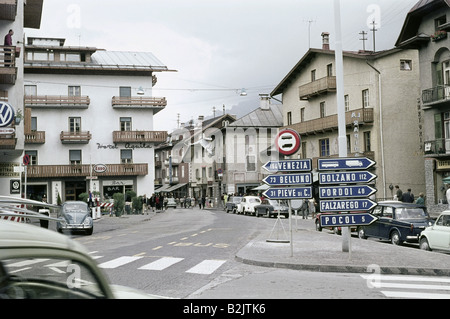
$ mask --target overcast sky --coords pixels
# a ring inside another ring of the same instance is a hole
[[[166,66],[179,72],[156,73],[159,81],[153,89],[153,96],[167,98],[168,106],[154,117],[154,129],[172,131],[177,125],[177,113],[181,122],[197,119],[198,115],[211,116],[216,106],[216,116],[222,114],[223,104],[227,111],[254,104],[254,108],[259,107],[259,93],[271,93],[275,87],[308,50],[309,45],[314,48],[321,48],[321,32],[330,32],[330,47],[334,50],[334,0],[109,0],[44,0],[41,29],[25,29],[26,36],[53,37],[66,38],[66,45],[91,46],[108,50],[153,52]],[[363,48],[360,31],[367,32],[366,51],[373,48],[369,22],[375,20],[377,24],[376,41],[376,51],[393,47],[408,12],[418,0],[341,0],[342,40],[344,50],[359,50]],[[242,98],[239,93],[242,88],[249,94]]]

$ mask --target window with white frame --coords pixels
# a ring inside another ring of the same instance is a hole
[[[79,86],[68,86],[68,96],[81,96],[81,87]]]
[[[370,106],[369,103],[369,91],[370,90],[366,89],[362,91],[362,103],[363,108],[368,108]]]
[[[81,117],[70,117],[69,120],[69,131],[72,133],[80,133],[81,131]]]
[[[131,117],[120,117],[120,130],[123,131],[131,131],[132,127],[132,121]]]
[[[69,150],[69,156],[70,164],[74,165],[78,164],[81,164],[81,150]]]
[[[131,164],[133,162],[132,151],[131,149],[125,149],[121,150],[121,163],[124,164]]]

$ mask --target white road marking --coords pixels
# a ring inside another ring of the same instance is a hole
[[[116,268],[118,267],[137,260],[143,258],[143,256],[123,256],[118,258],[117,258],[110,261],[99,264],[98,267],[103,268],[110,268],[108,269]]]
[[[164,257],[153,262],[143,266],[137,269],[150,270],[162,270],[171,266],[183,260],[184,258]]]
[[[190,273],[203,274],[211,274],[227,261],[225,260],[205,260],[200,263],[186,271],[186,272]]]

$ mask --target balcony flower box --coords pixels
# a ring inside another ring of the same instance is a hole
[[[443,30],[439,30],[441,31],[437,31],[432,35],[431,36],[432,41],[435,42],[445,38],[447,38],[447,32]]]

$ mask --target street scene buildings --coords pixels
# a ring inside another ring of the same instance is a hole
[[[216,206],[223,194],[260,192],[263,178],[269,173],[260,167],[271,158],[280,158],[272,142],[278,131],[287,128],[295,129],[301,135],[301,148],[292,158],[311,158],[316,169],[318,158],[338,156],[337,132],[336,71],[334,50],[330,48],[330,33],[322,32],[322,48],[310,48],[270,93],[261,92],[259,104],[255,102],[254,110],[239,118],[224,111],[221,115],[209,118],[197,113],[198,119],[179,124],[175,131],[156,131],[152,128],[158,112],[171,105],[164,97],[153,97],[152,89],[157,83],[156,73],[174,71],[150,52],[129,51],[125,52],[109,51],[94,47],[66,46],[63,38],[29,37],[22,43],[24,27],[39,28],[43,1],[0,1],[1,19],[0,31],[5,35],[13,29],[13,46],[2,46],[2,60],[0,66],[0,98],[14,109],[14,121],[4,124],[11,111],[4,108],[0,145],[2,150],[0,161],[0,194],[46,199],[50,202],[78,199],[80,193],[93,192],[103,201],[110,199],[113,193],[131,190],[142,196],[160,192],[179,197],[209,197]],[[450,178],[449,152],[450,130],[449,89],[450,55],[447,35],[449,6],[446,0],[418,1],[409,12],[394,48],[381,51],[344,51],[344,68],[347,150],[348,156],[365,156],[376,161],[377,199],[393,198],[395,185],[412,189],[414,194],[425,193],[427,204],[438,211],[446,201],[445,192],[446,178]],[[25,178],[24,159],[27,165]]]

